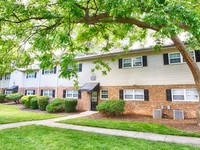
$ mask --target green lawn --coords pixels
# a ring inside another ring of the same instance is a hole
[[[29,112],[20,110],[17,106],[10,105],[0,104],[0,124],[4,124],[9,123],[18,122],[34,120],[40,120],[45,119],[59,117],[63,115],[51,114],[39,113],[33,112]]]
[[[137,150],[154,150],[158,149],[167,150],[175,150],[179,149],[190,150],[196,150],[200,148],[184,145],[169,143],[160,142],[156,142],[139,139],[135,139],[123,137],[103,135],[99,134],[85,132],[70,130],[40,126],[32,125],[30,126],[26,126],[18,128],[9,129],[1,130],[0,135],[0,149],[5,150],[130,150],[128,149]]]
[[[167,127],[164,125],[152,123],[138,122],[129,122],[121,121],[103,120],[98,120],[82,118],[76,118],[78,119],[73,119],[61,121],[59,122],[64,123],[78,125],[85,126],[98,127],[103,128],[116,129],[132,131],[147,132],[155,133],[160,134],[165,134],[183,136],[200,137],[200,134],[196,133],[191,133],[185,132],[172,128]]]

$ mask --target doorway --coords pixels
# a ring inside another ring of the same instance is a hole
[[[92,111],[96,111],[96,107],[98,104],[98,92],[97,91],[93,91],[92,93],[91,91],[91,109]]]

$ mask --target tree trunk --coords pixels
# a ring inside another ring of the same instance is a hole
[[[186,48],[184,44],[179,38],[178,36],[174,36],[170,38],[172,39],[172,40],[179,51],[182,55],[191,71],[194,79],[197,90],[199,97],[199,101],[198,108],[196,112],[198,125],[200,126],[200,70],[197,64],[193,59],[190,54],[186,49]]]

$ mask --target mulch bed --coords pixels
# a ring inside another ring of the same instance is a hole
[[[188,119],[182,120],[164,119],[155,119],[151,116],[133,115],[125,115],[112,117],[108,117],[101,115],[103,114],[98,113],[93,115],[85,117],[85,118],[101,120],[110,120],[121,121],[138,122],[145,122],[156,123],[163,124],[169,127],[171,127],[184,131],[191,132],[195,132],[200,133],[200,126],[198,126],[197,121],[196,119]]]

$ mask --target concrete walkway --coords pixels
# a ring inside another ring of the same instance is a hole
[[[110,135],[127,137],[134,138],[147,139],[145,140],[157,141],[168,142],[182,144],[187,144],[200,147],[200,138],[190,137],[177,136],[149,133],[140,132],[128,131],[112,129],[106,129],[102,128],[90,127],[74,125],[67,124],[55,123],[58,121],[87,116],[97,113],[97,112],[88,111],[82,113],[68,116],[57,118],[44,120],[36,121],[32,121],[15,123],[0,125],[0,130],[2,129],[13,128],[28,125],[34,124],[38,125],[42,125],[51,127],[55,127],[65,129],[70,129],[88,132]]]

